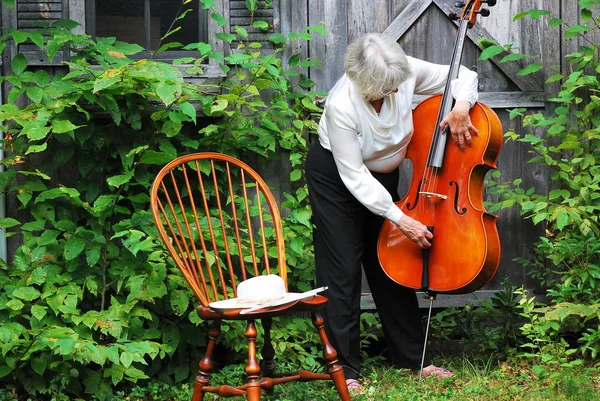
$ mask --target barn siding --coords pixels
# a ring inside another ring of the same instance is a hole
[[[346,45],[366,32],[382,32],[389,28],[397,29],[385,32],[400,37],[399,42],[408,54],[438,63],[447,63],[452,53],[456,29],[446,15],[454,10],[454,1],[444,0],[423,1],[401,0],[379,0],[371,2],[356,0],[306,0],[311,25],[323,20],[329,34],[321,43],[311,42],[311,54],[324,61],[323,70],[312,72],[311,77],[317,81],[317,90],[328,90],[343,73],[343,55]],[[511,127],[519,131],[521,124],[520,119],[510,120],[506,109],[526,106],[538,111],[549,111],[549,106],[539,101],[545,94],[556,90],[557,85],[544,85],[545,79],[554,72],[542,72],[524,77],[514,75],[522,68],[524,64],[501,65],[494,61],[477,61],[481,51],[474,41],[481,37],[494,38],[501,43],[513,43],[525,53],[541,56],[544,65],[560,65],[565,51],[557,52],[561,39],[558,30],[548,30],[546,18],[533,21],[527,17],[516,24],[511,17],[518,12],[534,8],[551,10],[554,15],[578,15],[576,2],[565,4],[558,0],[501,1],[491,9],[491,17],[479,19],[480,23],[468,33],[471,39],[466,45],[462,64],[479,72],[481,99],[491,101],[507,132]],[[498,226],[503,248],[501,266],[495,278],[482,290],[468,296],[440,297],[440,304],[464,304],[467,300],[488,298],[500,287],[502,278],[506,276],[515,284],[532,288],[537,285],[528,277],[524,268],[512,260],[516,257],[533,257],[532,243],[542,233],[542,229],[521,218],[517,208],[499,212]],[[528,165],[527,147],[522,144],[513,142],[504,145],[498,165],[504,180],[523,178],[523,187],[535,186],[540,192],[548,189],[548,172],[542,167]],[[574,51],[578,44],[563,44]],[[405,182],[410,176],[410,170],[404,172]],[[365,283],[362,291],[367,295],[369,291]],[[402,22],[415,20],[409,27]],[[370,303],[368,295],[364,299]]]
[[[384,32],[395,35],[408,54],[439,63],[448,63],[457,29],[447,16],[454,9],[454,0],[274,0],[274,9],[256,13],[272,22],[276,30],[284,34],[300,30],[307,25],[325,24],[327,36],[316,35],[311,42],[296,42],[288,52],[298,52],[322,62],[322,67],[310,71],[310,77],[317,82],[315,90],[327,91],[343,73],[343,55],[347,45],[365,32]],[[491,9],[491,16],[483,19],[470,31],[463,58],[463,64],[479,72],[481,99],[494,107],[503,122],[504,129],[521,129],[521,120],[509,120],[507,109],[519,106],[531,107],[536,111],[551,111],[551,105],[539,101],[558,90],[559,84],[544,84],[545,79],[555,72],[545,71],[525,77],[515,76],[523,63],[499,64],[497,60],[481,62],[477,60],[481,51],[475,42],[479,37],[494,38],[501,43],[512,43],[526,53],[540,56],[544,65],[561,65],[563,71],[570,72],[570,66],[564,56],[576,50],[581,43],[575,39],[564,41],[558,29],[548,30],[548,18],[533,21],[528,17],[514,24],[511,17],[518,12],[534,8],[545,9],[571,23],[579,22],[578,3],[558,0],[503,0]],[[516,257],[532,257],[532,243],[543,232],[520,217],[516,209],[500,211],[498,224],[503,248],[501,267],[493,281],[477,293],[464,296],[455,296],[440,303],[462,304],[475,297],[482,299],[488,298],[499,288],[502,277],[507,276],[515,284],[532,288],[536,286],[523,268],[511,260]],[[65,16],[84,23],[84,0],[17,0],[17,9],[10,9],[1,4],[1,22],[4,27],[23,27],[34,19],[48,20]],[[514,142],[504,145],[498,165],[505,181],[522,177],[525,187],[535,186],[540,191],[548,190],[548,173],[544,168],[526,164],[529,157],[525,146]],[[230,18],[233,24],[246,25],[249,16],[244,13],[242,0],[227,0],[217,3],[218,11]],[[292,188],[288,178],[289,169],[283,168],[286,157],[282,157],[282,163],[270,165],[265,172],[270,183],[283,192]],[[11,56],[18,49],[9,49],[0,61],[0,68],[9,69]],[[38,54],[29,54],[32,60],[41,65],[50,64]],[[410,179],[410,169],[404,169],[404,188]],[[209,18],[209,30],[214,31],[221,29]],[[222,41],[213,41],[214,48],[222,48]],[[366,285],[362,291],[369,293]],[[259,31],[251,35],[262,35]],[[18,51],[34,50],[23,48]]]

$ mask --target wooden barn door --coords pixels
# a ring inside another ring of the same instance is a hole
[[[544,112],[545,77],[543,72],[531,75],[518,75],[523,65],[516,62],[500,63],[503,54],[491,61],[477,61],[482,51],[479,39],[496,40],[500,43],[515,43],[523,53],[541,55],[544,65],[560,65],[560,52],[544,50],[560,47],[558,33],[554,35],[546,29],[533,29],[535,24],[545,23],[541,21],[530,21],[517,24],[512,21],[512,17],[516,12],[534,8],[558,10],[559,0],[543,0],[509,1],[498,1],[498,6],[490,8],[491,14],[488,18],[479,17],[479,23],[469,30],[462,62],[467,67],[478,72],[479,80],[480,101],[492,107],[499,116],[505,132],[511,128],[520,129],[520,120],[510,120],[508,110],[524,106],[534,112]],[[457,32],[456,23],[448,17],[452,13],[460,13],[461,9],[454,6],[454,0],[403,0],[390,3],[391,16],[396,9],[397,15],[383,32],[396,38],[408,55],[441,64],[448,64],[451,57]],[[507,276],[512,284],[534,288],[535,286],[523,267],[514,261],[515,258],[532,258],[532,244],[541,234],[541,229],[522,219],[515,208],[500,213],[498,224],[502,245],[502,260],[497,275],[488,285],[472,294],[458,295],[439,295],[436,303],[438,307],[455,305],[459,306],[471,301],[488,299],[500,289],[503,278]],[[504,145],[498,165],[502,175],[501,182],[522,178],[524,188],[535,187],[543,191],[548,185],[547,171],[540,167],[526,164],[529,157],[525,146],[512,142]],[[404,166],[400,187],[409,183],[411,175],[410,166]],[[363,284],[363,303],[370,303],[368,288]],[[423,306],[426,299],[420,299]]]

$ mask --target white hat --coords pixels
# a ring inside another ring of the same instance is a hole
[[[242,313],[246,313],[252,310],[282,305],[315,295],[319,292],[323,291],[327,288],[323,287],[301,293],[291,293],[286,291],[283,279],[279,275],[269,274],[250,278],[241,282],[237,288],[237,298],[212,302],[208,305],[214,309],[219,311],[223,311],[231,309],[246,309]]]

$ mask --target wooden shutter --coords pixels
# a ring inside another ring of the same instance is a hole
[[[239,26],[247,30],[249,34],[249,41],[262,43],[263,48],[273,48],[273,44],[268,39],[269,35],[275,32],[279,32],[279,21],[278,0],[273,0],[271,7],[266,7],[266,1],[258,1],[258,7],[253,16],[246,6],[245,0],[229,0],[229,7],[225,7],[225,17],[229,20],[229,24],[228,28],[231,33],[235,33],[235,27]],[[256,21],[264,21],[268,23],[271,29],[267,31],[258,28],[252,27],[252,23]],[[231,50],[233,53],[238,46],[238,42],[231,43]]]
[[[68,0],[17,0],[15,8],[16,12],[16,28],[23,31],[32,30],[48,25],[57,20],[68,18]],[[44,51],[29,41],[18,45],[18,47],[15,51],[22,54],[27,58],[29,65],[61,65],[65,59],[65,52],[59,52],[51,62]]]

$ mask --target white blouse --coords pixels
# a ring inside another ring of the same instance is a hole
[[[403,212],[393,202],[391,196],[383,186],[372,176],[371,171],[380,172],[389,172],[398,167],[405,157],[407,146],[413,134],[412,108],[414,95],[433,95],[443,93],[449,70],[449,66],[435,64],[407,56],[412,73],[410,78],[400,85],[397,93],[393,93],[385,97],[379,115],[370,103],[364,99],[354,84],[346,75],[342,76],[329,93],[318,130],[319,140],[322,146],[332,152],[341,179],[353,196],[372,212],[395,222],[403,216]],[[467,100],[472,106],[477,100],[477,74],[461,66],[459,77],[452,82],[451,89],[453,97],[457,100]]]

